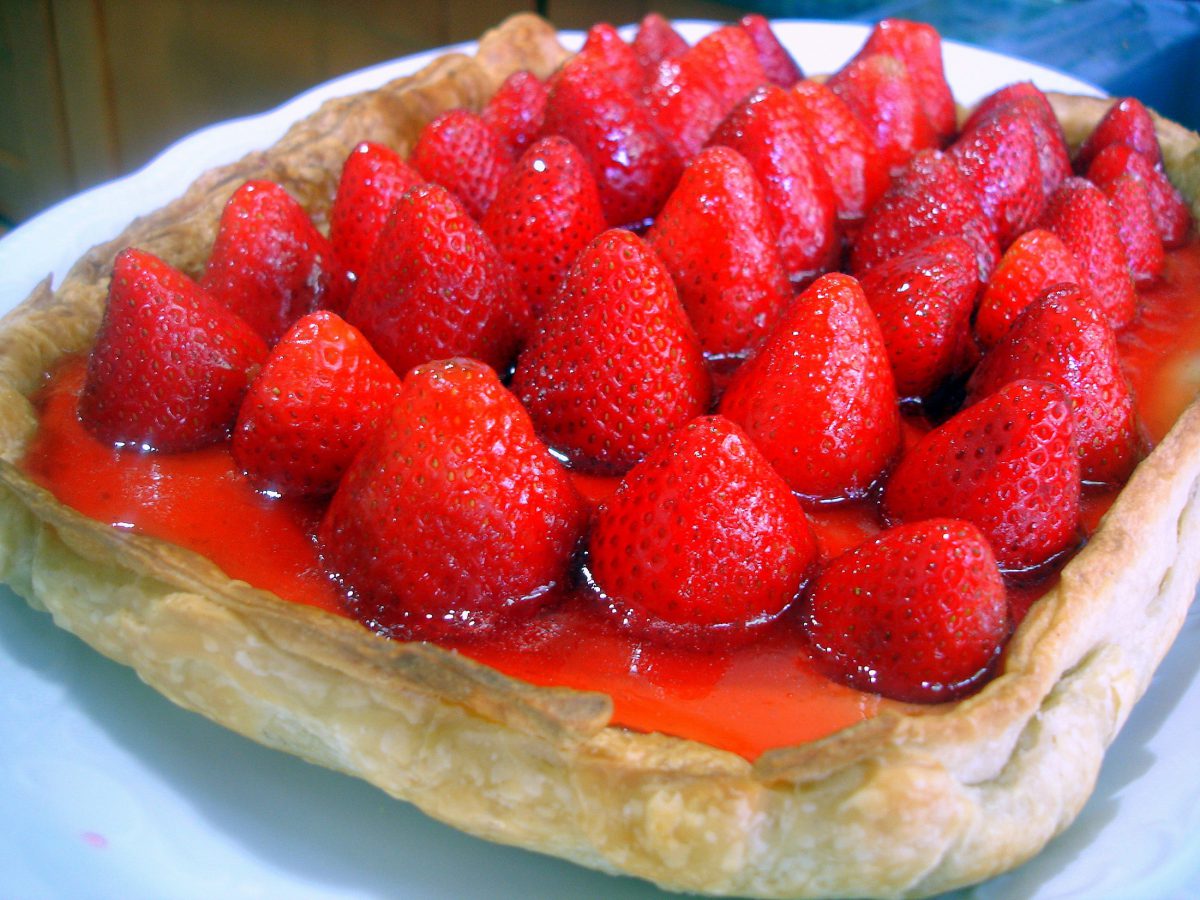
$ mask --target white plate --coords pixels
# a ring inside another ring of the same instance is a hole
[[[580,897],[646,898],[665,895],[639,881],[607,877],[549,858],[468,838],[354,780],[258,746],[176,707],[143,685],[130,671],[103,659],[0,587],[0,867],[0,897],[302,898],[402,897]],[[1200,718],[1200,614],[1194,611],[1171,654],[1106,759],[1097,791],[1074,826],[1031,863],[962,896],[986,898],[1146,897],[1200,896],[1200,770],[1195,757]],[[173,199],[199,172],[275,141],[289,124],[329,97],[361,90],[416,70],[442,49],[357,72],[313,90],[271,113],[207,128],[171,147],[139,173],[79,195],[49,210],[0,241],[0,310],[16,305],[47,272],[59,279],[87,247],[115,234],[129,219]],[[1001,84],[1029,78],[1044,88],[1098,94],[1095,88],[1042,67],[962,45],[946,45],[947,72],[960,100],[968,104]],[[777,30],[808,72],[831,71],[857,50],[866,32],[862,26],[781,21]],[[689,22],[679,26],[691,42],[712,27],[711,23]]]

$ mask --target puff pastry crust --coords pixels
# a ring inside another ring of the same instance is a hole
[[[605,695],[533,687],[434,646],[382,640],[350,621],[294,604],[226,577],[204,558],[163,542],[108,528],[61,505],[15,467],[37,425],[29,397],[58,357],[88,348],[102,311],[113,256],[122,246],[137,245],[196,275],[201,270],[224,200],[247,177],[277,179],[322,221],[344,156],[357,141],[372,138],[406,150],[425,121],[453,105],[479,106],[509,72],[524,67],[546,76],[566,56],[549,24],[524,14],[483,37],[477,56],[446,55],[418,74],[368,93],[329,102],[270,148],[202,176],[182,197],[81,258],[56,292],[45,283],[0,325],[0,578],[101,652],[129,666],[165,696],[257,741],[355,775],[469,833],[566,858],[601,870],[634,874],[671,889],[769,897],[923,896],[987,878],[1026,860],[1073,820],[1090,793],[1104,753],[1180,628],[1200,575],[1200,405],[1193,405],[1134,474],[1095,535],[1013,637],[1000,675],[969,700],[918,710],[890,710],[822,741],[770,751],[753,763],[707,745],[610,726],[611,702]],[[1160,119],[1160,136],[1170,176],[1200,212],[1200,136]],[[1078,142],[1105,111],[1105,101],[1055,95],[1052,100],[1071,141]]]

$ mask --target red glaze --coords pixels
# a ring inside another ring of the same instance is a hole
[[[698,740],[753,758],[770,748],[816,739],[872,715],[888,702],[832,683],[816,673],[793,619],[784,616],[755,643],[729,650],[664,648],[634,643],[590,604],[568,602],[546,611],[504,640],[469,647],[470,656],[532,683],[606,691],[614,698],[614,723],[638,730],[663,732]],[[42,426],[22,464],[25,472],[62,502],[98,520],[159,537],[204,554],[231,576],[272,590],[283,598],[339,612],[341,599],[320,570],[312,538],[323,508],[307,501],[272,500],[254,492],[236,470],[225,445],[183,454],[143,454],[115,451],[92,438],[76,418],[76,402],[84,371],[84,359],[67,360],[38,398]],[[1163,282],[1142,294],[1142,314],[1119,340],[1149,436],[1156,442],[1196,394],[1198,376],[1189,372],[1188,360],[1200,352],[1200,316],[1194,285],[1200,284],[1200,245],[1196,241],[1169,255]],[[824,560],[832,557],[880,530],[874,505],[866,502],[809,510]],[[1049,584],[1009,585],[1009,596],[1016,621]],[[1112,491],[1085,496],[1083,519],[1090,532],[1116,495]],[[574,476],[583,494],[595,502],[615,487],[615,479]],[[922,426],[906,423],[907,441],[917,436]]]
[[[1118,334],[1118,343],[1122,359],[1133,389],[1138,414],[1152,443],[1160,442],[1182,411],[1200,392],[1200,374],[1195,363],[1200,351],[1200,305],[1197,294],[1200,283],[1200,240],[1193,238],[1185,247],[1168,253],[1162,281],[1140,292],[1141,302],[1138,318],[1133,325]]]
[[[272,499],[255,491],[234,463],[227,442],[186,453],[144,453],[118,450],[92,437],[76,416],[77,402],[86,371],[86,358],[74,357],[66,361],[37,399],[43,423],[23,464],[29,477],[51,490],[60,501],[96,519],[133,531],[154,535],[204,554],[230,575],[273,590],[281,596],[331,610],[339,609],[340,599],[319,564],[311,538],[323,512],[323,503]]]
[[[882,700],[833,684],[815,672],[796,625],[787,619],[771,624],[750,648],[729,650],[664,648],[630,639],[581,589],[575,596],[506,633],[505,639],[463,645],[460,652],[532,683],[608,692],[614,699],[616,723],[641,731],[661,731],[710,743],[752,758],[771,747],[813,740],[874,714]],[[38,399],[43,425],[23,464],[27,473],[64,503],[98,520],[159,537],[204,554],[230,576],[275,591],[280,597],[342,614],[341,597],[321,568],[313,538],[324,507],[312,502],[270,499],[252,490],[233,464],[227,444],[183,454],[144,454],[116,451],[95,440],[79,423],[75,411],[86,360],[74,358],[65,363]],[[576,478],[596,498],[612,490],[618,479]]]

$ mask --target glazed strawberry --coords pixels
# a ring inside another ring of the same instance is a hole
[[[1131,175],[1142,181],[1147,187],[1162,241],[1166,249],[1173,249],[1185,243],[1191,224],[1191,214],[1185,201],[1169,180],[1163,171],[1152,166],[1143,156],[1127,145],[1117,144],[1105,148],[1098,153],[1087,170],[1088,179],[1099,185],[1107,185],[1124,175]]]
[[[614,229],[601,234],[577,257],[555,302],[541,320],[518,362],[511,387],[528,409],[541,438],[581,470],[618,474],[628,470],[681,424],[707,410],[712,389],[700,345],[678,299],[668,272],[644,241],[628,231]]]
[[[613,26],[607,23],[597,23],[590,27],[578,56],[587,59],[589,67],[596,71],[601,71],[627,93],[633,96],[640,88],[645,73],[632,46],[625,42]]]
[[[1029,119],[1015,113],[1002,110],[985,119],[964,134],[949,148],[949,152],[968,181],[975,187],[984,212],[992,223],[1001,247],[1006,247],[1017,237],[1030,228],[1043,212],[1047,199],[1043,192],[1035,131]]]
[[[887,168],[869,133],[841,99],[823,83],[807,79],[796,84],[792,89],[802,122],[811,138],[811,148],[833,190],[839,220],[855,222],[861,219],[887,189],[890,180]]]
[[[485,105],[479,116],[490,126],[515,160],[537,139],[543,128],[547,89],[545,84],[534,74],[525,70],[519,70],[509,75]]]
[[[395,400],[401,382],[360,333],[331,311],[318,311],[299,319],[275,346],[241,404],[231,446],[234,459],[256,489],[288,495],[331,495],[352,459]]]
[[[410,163],[425,181],[440,185],[453,193],[460,201],[471,217],[477,220],[484,214],[494,198],[500,182],[512,164],[512,157],[499,134],[477,114],[465,109],[455,109],[437,116],[422,129],[412,150]]]
[[[490,369],[477,361],[457,359],[427,363],[408,373],[396,402],[347,471],[322,523],[319,538],[326,564],[347,589],[350,612],[374,629],[396,637],[478,636],[494,630],[503,623],[531,615],[564,585],[586,516],[568,475],[536,437],[526,412]]]
[[[345,161],[330,216],[330,241],[344,268],[356,278],[364,272],[369,262],[379,233],[396,203],[406,190],[422,182],[421,176],[393,150],[378,143],[364,142],[354,148]]]
[[[739,24],[752,40],[767,80],[781,87],[788,88],[803,78],[803,72],[791,54],[782,44],[766,18],[758,14],[749,14],[742,18]]]
[[[577,56],[564,65],[554,78],[547,101],[544,134],[566,137],[584,154],[596,180],[607,221],[611,225],[639,224],[654,215],[674,187],[682,168],[681,159],[666,138],[655,129],[649,112],[633,95],[623,90],[587,59]]]
[[[929,433],[903,456],[884,489],[882,503],[885,514],[894,522],[912,522],[929,518],[947,517],[967,520],[979,528],[990,542],[1001,568],[1021,571],[1044,563],[1077,543],[1080,508],[1081,479],[1070,398],[1061,387],[1043,381],[1015,380],[960,412]]]
[[[547,309],[572,262],[581,250],[606,227],[598,191],[590,169],[577,148],[564,138],[552,136],[540,140],[525,153],[501,184],[496,198],[481,223],[501,256],[513,270],[519,289],[523,290],[532,316],[535,320]]]
[[[664,60],[680,56],[687,50],[688,44],[665,18],[657,13],[651,12],[642,19],[632,44],[635,55],[644,69],[649,70],[655,67]]]
[[[403,195],[380,235],[371,264],[361,278],[347,310],[346,319],[361,331],[395,372],[401,375],[419,363],[458,355],[475,357],[501,370],[508,367],[528,323],[529,311],[508,267],[482,229],[449,191],[437,185],[421,185]]]
[[[797,104],[790,92],[769,84],[756,91],[724,120],[710,139],[710,144],[730,147],[746,158],[763,184],[767,204],[772,214],[785,267],[793,282],[803,282],[832,267],[840,247],[836,216],[836,202],[827,177],[816,162],[811,149],[812,141],[802,122]]]
[[[981,282],[987,282],[1000,257],[1000,249],[990,221],[984,213],[974,189],[947,154],[930,150],[918,154],[904,171],[898,175],[880,200],[868,213],[851,252],[851,271],[859,275],[884,260],[900,255],[936,237],[959,235],[971,245],[976,254]]]
[[[302,207],[278,184],[262,180],[246,182],[233,193],[223,210],[214,244],[200,283],[208,293],[248,323],[270,345],[299,317],[319,307],[342,308],[348,288],[343,270],[328,240],[317,230]]]
[[[707,75],[709,88],[720,101],[723,109],[728,112],[741,103],[753,91],[769,81],[763,68],[756,45],[746,30],[735,25],[725,25],[706,35],[680,57],[685,65]]]
[[[1118,235],[1124,250],[1131,275],[1136,283],[1152,282],[1161,276],[1165,267],[1166,257],[1150,192],[1145,182],[1132,173],[1125,173],[1104,184],[1098,184],[1107,196],[1117,227]]]
[[[145,450],[187,451],[225,438],[234,422],[242,397],[266,356],[267,347],[250,326],[219,303],[191,279],[149,252],[127,247],[115,260],[105,311],[88,363],[86,382],[80,398],[80,419],[93,434],[107,442]]]
[[[763,190],[749,163],[736,151],[720,146],[706,149],[689,165],[645,238],[659,255],[676,286],[681,300],[706,352],[719,355],[744,353],[756,339],[765,334],[792,298],[792,290],[773,233]]]
[[[800,295],[775,326],[755,355],[738,369],[720,403],[719,412],[741,426],[794,491],[813,500],[861,496],[881,477],[899,447],[900,427],[896,389],[878,324],[857,281],[838,273],[822,276]]]
[[[1075,163],[1078,173],[1085,173],[1098,153],[1110,145],[1124,145],[1145,158],[1151,167],[1162,168],[1163,158],[1153,119],[1145,106],[1137,98],[1125,97],[1115,102],[1084,141],[1076,154]]]
[[[672,146],[679,158],[689,160],[699,152],[727,113],[721,102],[707,86],[704,73],[691,66],[686,66],[681,58],[672,58],[661,61],[649,70],[640,94],[640,100],[645,107],[655,128]]]
[[[868,301],[876,314],[900,397],[923,397],[929,395],[948,378],[965,368],[975,357],[970,328],[970,319],[979,285],[975,255],[969,244],[959,237],[952,236],[936,239],[907,253],[876,265],[863,274],[861,285]]]
[[[985,350],[1000,341],[1020,314],[1051,287],[1066,283],[1076,284],[1087,290],[1084,277],[1074,256],[1056,235],[1043,229],[1031,229],[1016,239],[1006,251],[980,298],[975,324],[976,336]]]
[[[919,150],[937,147],[939,139],[920,103],[913,84],[903,63],[892,55],[871,54],[857,57],[832,76],[826,83],[846,104],[865,127],[889,171],[894,173],[905,166]]]
[[[919,104],[939,141],[947,140],[957,130],[957,115],[955,102],[944,73],[941,38],[936,29],[928,24],[895,18],[880,20],[873,28],[859,55],[864,56],[875,54],[890,55],[903,63]]]
[[[1021,314],[1002,341],[986,355],[968,383],[969,399],[985,397],[1015,379],[1032,378],[1053,382],[1064,389],[1072,402],[1078,451],[1083,478],[1092,481],[1118,484],[1127,476],[1138,459],[1141,444],[1131,389],[1122,369],[1115,334],[1074,284],[1052,288]]]
[[[816,580],[805,607],[803,623],[814,649],[817,662],[838,681],[897,700],[912,702],[940,702],[956,699],[979,684],[988,675],[1010,630],[1006,592],[990,546],[978,529],[966,522],[942,517],[892,528],[832,561]]]
[[[1116,221],[1105,196],[1095,185],[1081,178],[1073,177],[1065,180],[1052,197],[1038,226],[1058,236],[1078,262],[1089,293],[1099,310],[1114,329],[1121,329],[1134,318],[1137,308],[1137,298],[1124,249],[1120,239]]]
[[[1057,189],[1063,180],[1072,174],[1071,160],[1062,128],[1045,94],[1030,82],[1019,82],[1004,87],[984,98],[972,113],[963,127],[964,133],[976,130],[987,118],[1002,114],[1026,119],[1034,129],[1042,180],[1042,193],[1047,200]]]
[[[625,619],[661,637],[695,641],[698,634],[734,635],[776,618],[795,599],[817,558],[817,542],[799,502],[741,429],[720,415],[691,420],[633,468],[597,513],[589,545],[588,566],[596,585]]]
[[[1053,109],[1044,93],[1032,81],[1022,81],[1007,84],[982,98],[970,112],[962,127],[964,133],[978,126],[982,120],[1004,109],[1018,106],[1031,99],[1040,107],[1044,104],[1045,115],[1054,116]],[[1039,113],[1034,117],[1041,117],[1043,113]]]

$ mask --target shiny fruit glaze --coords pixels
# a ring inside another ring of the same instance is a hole
[[[789,619],[774,623],[753,645],[732,649],[671,650],[637,642],[621,631],[584,588],[499,638],[448,646],[515,677],[534,683],[606,692],[614,699],[614,722],[641,731],[659,731],[706,742],[752,758],[769,748],[816,739],[871,716],[882,702],[876,697],[834,684],[817,674],[809,659],[798,627]],[[237,469],[226,444],[188,453],[162,454],[117,450],[94,439],[77,418],[77,400],[85,375],[85,359],[67,359],[36,399],[42,424],[22,464],[27,474],[64,504],[115,527],[152,535],[203,554],[231,577],[270,590],[285,599],[343,614],[340,595],[322,570],[313,537],[324,508],[318,504],[271,498],[255,492]],[[578,479],[582,493],[594,504],[614,488],[617,480],[583,476]],[[855,523],[838,527],[870,533],[870,509],[840,511],[838,518]]]
[[[1194,237],[1185,247],[1167,254],[1164,276],[1159,282],[1140,291],[1141,304],[1138,319],[1119,335],[1120,352],[1133,387],[1140,417],[1152,444],[1160,442],[1182,411],[1200,392],[1200,237]]]
[[[584,589],[499,638],[452,647],[526,682],[608,692],[614,703],[614,724],[694,739],[752,758],[771,748],[816,739],[875,714],[887,701],[829,682],[814,670],[799,629],[787,615],[752,643],[733,648],[683,650],[639,642],[619,629]],[[203,554],[229,575],[287,598],[342,614],[340,595],[322,570],[312,537],[323,510],[320,504],[271,498],[255,492],[235,467],[226,444],[183,454],[149,454],[116,450],[95,440],[79,423],[75,407],[85,371],[83,358],[67,359],[36,398],[42,424],[22,464],[26,472],[68,506],[115,527],[155,536]],[[1165,281],[1142,292],[1142,314],[1121,336],[1121,346],[1150,439],[1158,441],[1200,387],[1200,242],[1170,254]],[[825,558],[835,556],[876,532],[880,526],[872,504],[815,507],[810,512]],[[1017,620],[1049,583],[1009,586],[1010,600]],[[1084,506],[1085,531],[1091,531],[1114,498],[1111,492],[1090,494]],[[576,483],[589,502],[599,503],[615,485],[615,480],[580,476]],[[906,423],[910,440],[923,430],[918,421]]]

